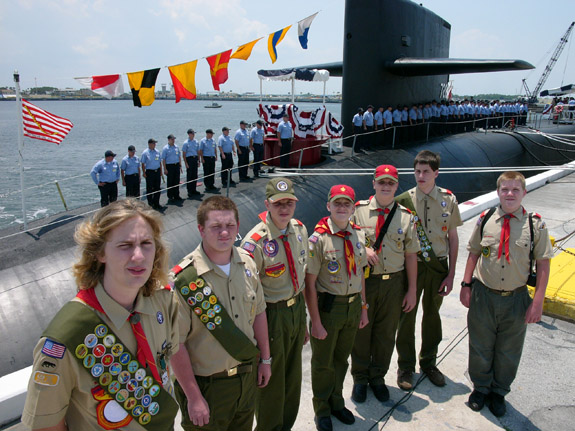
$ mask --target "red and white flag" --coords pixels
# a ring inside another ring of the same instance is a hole
[[[22,108],[24,136],[49,142],[60,144],[72,128],[74,124],[67,119],[54,115],[36,106],[22,98]]]
[[[74,78],[83,85],[89,88],[94,92],[109,99],[122,95],[124,91],[121,75],[118,74],[114,75],[109,75]]]

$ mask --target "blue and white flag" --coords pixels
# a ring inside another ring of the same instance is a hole
[[[308,35],[309,29],[313,20],[319,12],[316,13],[298,22],[298,37],[301,45],[303,49],[307,49]]]

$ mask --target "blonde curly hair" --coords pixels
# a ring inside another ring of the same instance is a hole
[[[79,248],[80,258],[73,266],[72,271],[79,290],[92,288],[102,281],[104,273],[105,265],[99,259],[104,253],[104,249],[110,232],[125,221],[138,216],[143,218],[151,227],[155,244],[155,254],[152,271],[148,280],[142,288],[144,296],[151,296],[155,291],[168,283],[168,269],[169,251],[161,236],[163,229],[163,224],[159,215],[141,201],[134,199],[120,200],[100,209],[93,217],[77,226],[74,238]]]

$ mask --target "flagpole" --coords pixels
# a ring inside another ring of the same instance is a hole
[[[21,194],[23,217],[24,229],[27,230],[27,224],[26,209],[24,191],[24,178],[23,155],[23,128],[22,105],[21,97],[20,92],[19,73],[16,69],[13,76],[15,84],[16,92],[16,97],[18,113],[18,150],[19,154],[20,176]]]

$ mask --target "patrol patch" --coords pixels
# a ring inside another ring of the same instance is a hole
[[[242,248],[251,253],[253,253],[255,251],[256,245],[252,243],[248,242],[246,242],[242,247]]]
[[[158,311],[156,315],[158,323],[161,324],[165,323],[164,322],[164,317],[162,312],[160,311]]]
[[[488,246],[486,246],[482,248],[482,255],[485,257],[489,257],[491,253],[490,247]]]
[[[340,269],[340,266],[338,262],[336,261],[331,261],[327,263],[327,268],[329,273],[333,274],[337,273]]]
[[[278,245],[276,240],[270,240],[272,241],[264,240],[263,246],[265,254],[270,257],[274,257],[277,255],[278,251]]]
[[[319,237],[315,235],[311,235],[308,240],[309,242],[313,244],[317,243],[317,242],[319,238]]]
[[[42,353],[48,356],[58,359],[62,359],[65,353],[66,349],[65,345],[61,344],[49,339],[46,339],[42,349]]]
[[[58,374],[42,372],[43,371],[36,371],[33,377],[33,381],[37,384],[45,386],[56,386],[59,382],[59,376]]]
[[[265,268],[265,275],[273,278],[277,278],[281,276],[285,271],[286,269],[285,264],[281,263],[279,263]]]

